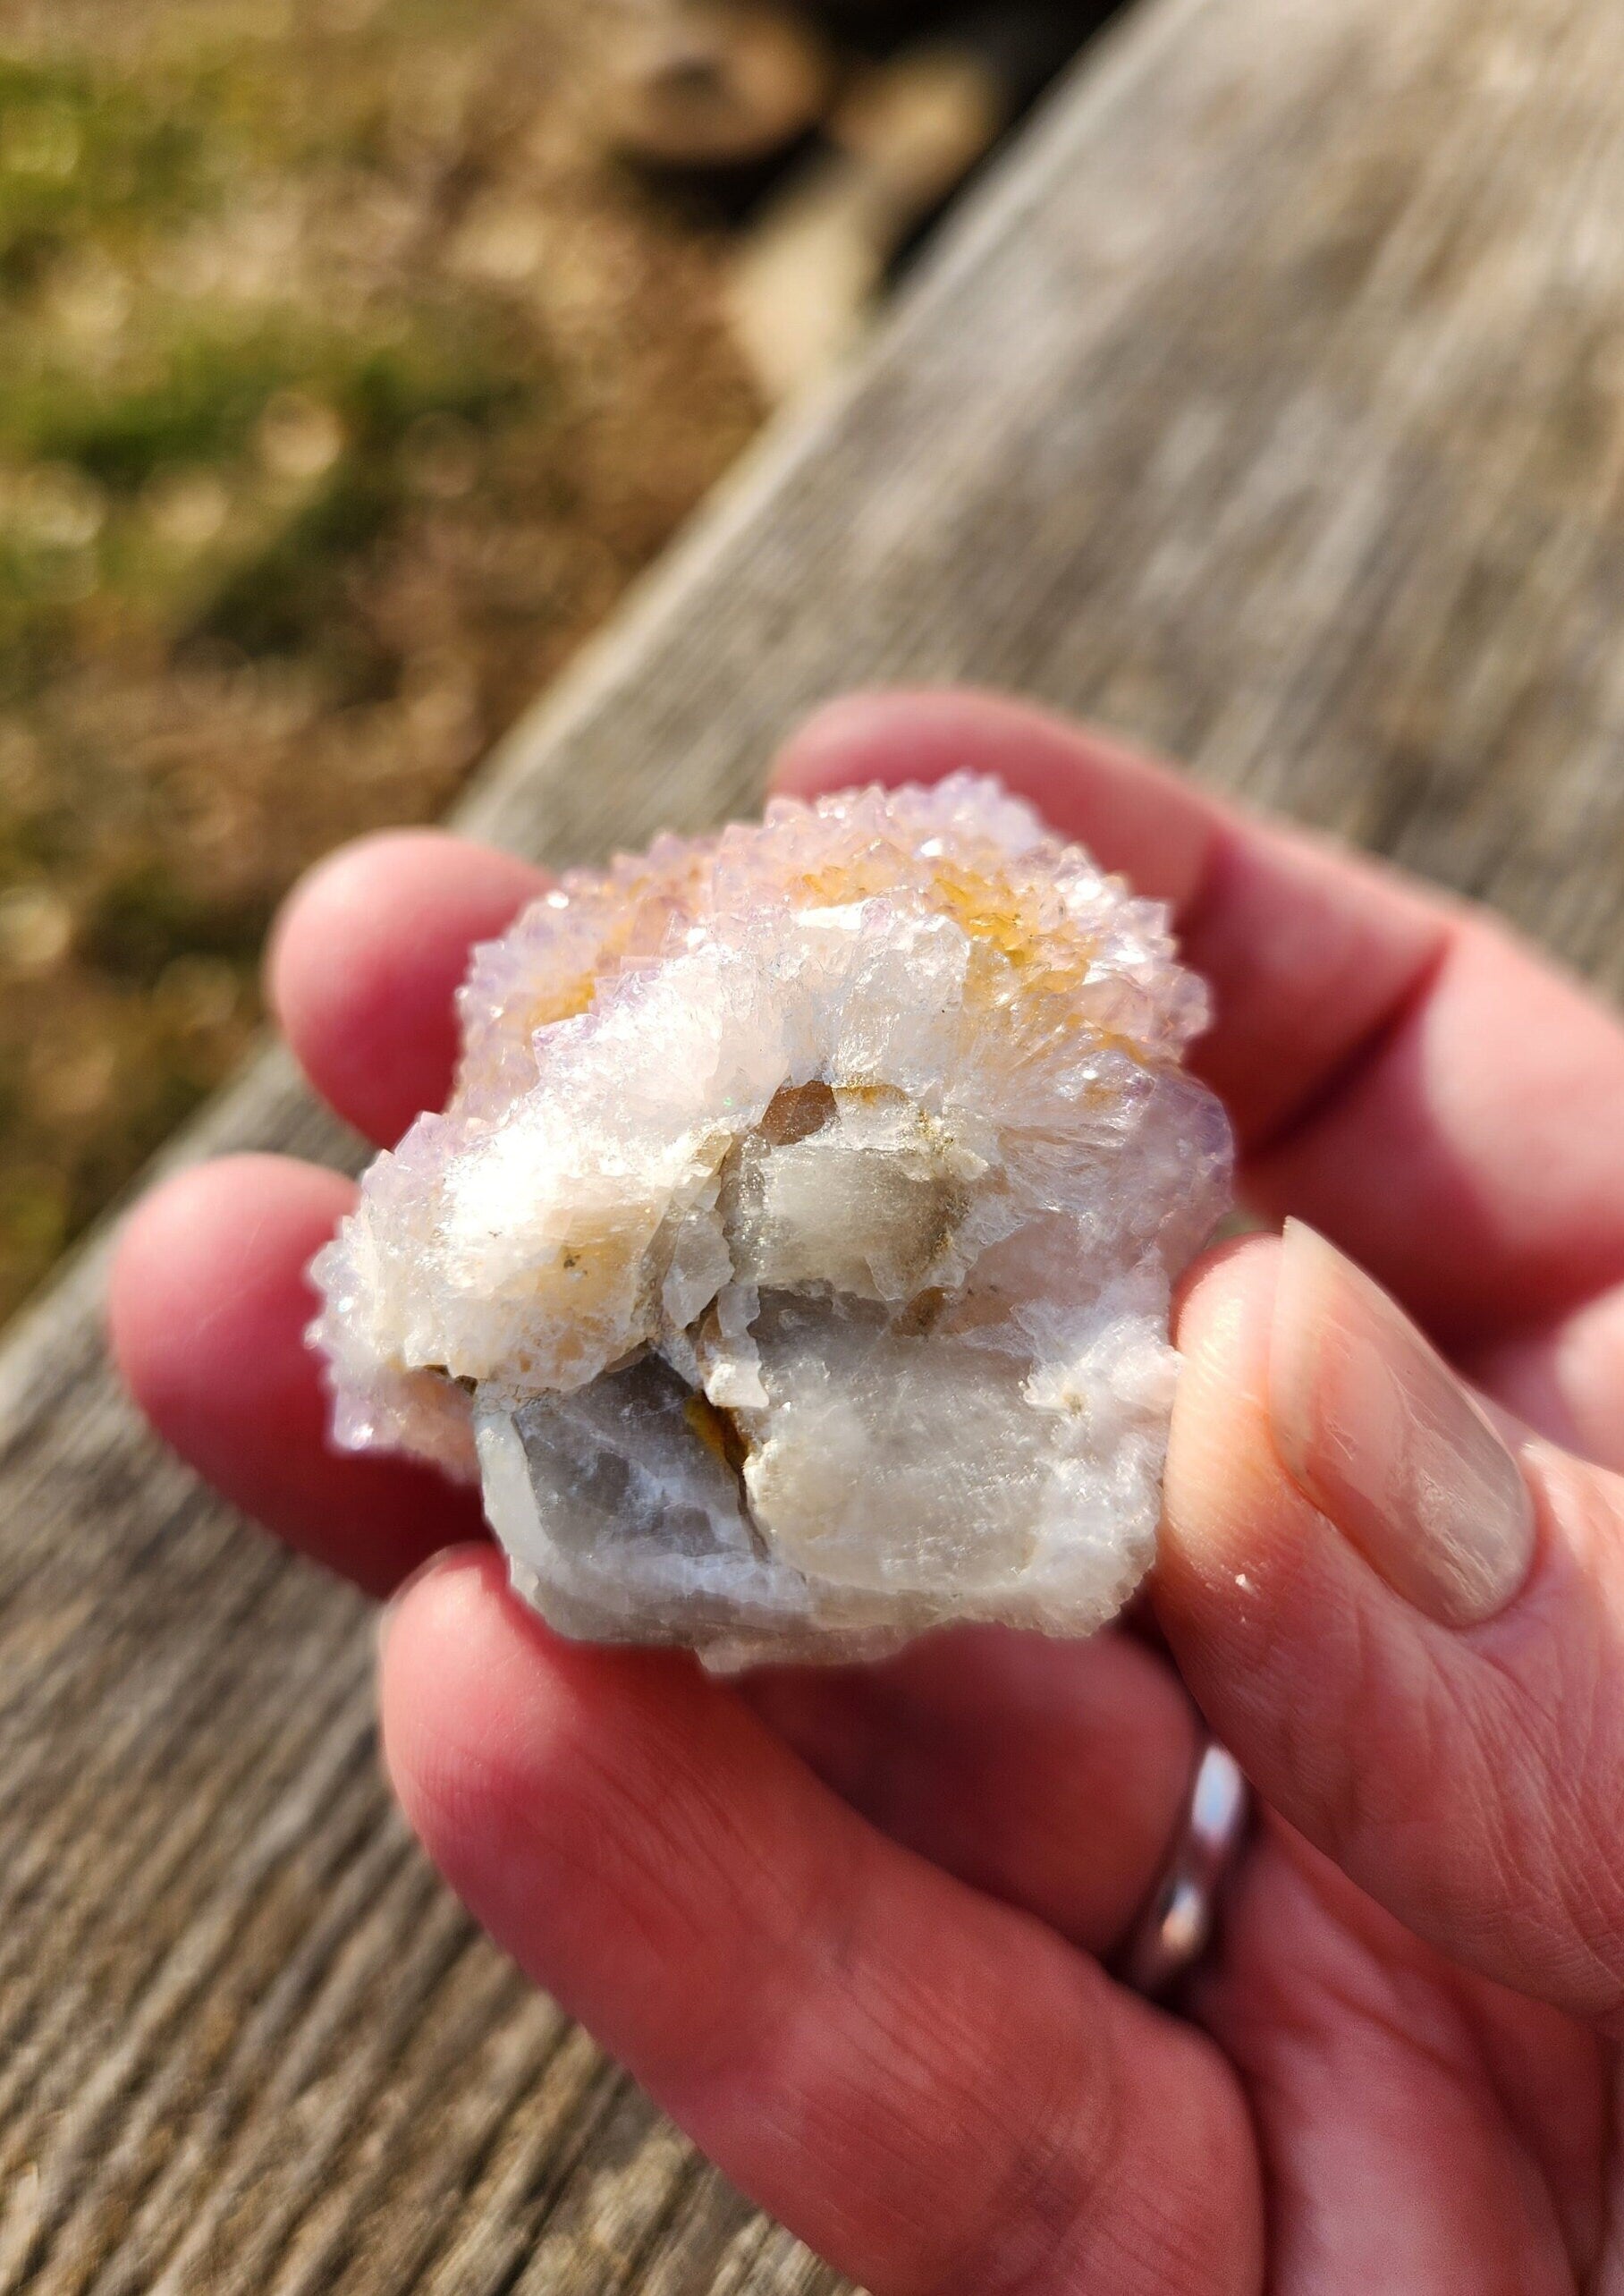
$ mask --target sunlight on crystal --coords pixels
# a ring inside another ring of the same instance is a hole
[[[1207,1015],[1204,986],[1176,964],[1163,908],[1134,896],[991,781],[960,775],[934,787],[774,804],[765,821],[571,876],[478,956],[461,1001],[464,1055],[454,1098],[371,1167],[358,1209],[314,1268],[326,1304],[311,1337],[328,1357],[342,1445],[410,1452],[482,1483],[517,1584],[562,1631],[591,1639],[691,1644],[714,1665],[876,1654],[952,1620],[997,1620],[1060,1634],[1087,1633],[1121,1608],[1152,1559],[1175,1362],[1167,1333],[1171,1284],[1228,1208],[1231,1141],[1220,1104],[1180,1063]]]

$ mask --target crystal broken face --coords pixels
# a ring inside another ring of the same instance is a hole
[[[1166,1333],[1171,1284],[1227,1207],[1231,1146],[1222,1109],[1180,1063],[1206,1012],[1203,988],[1176,963],[1165,919],[989,782],[960,777],[935,786],[774,806],[766,820],[570,878],[478,957],[462,1000],[464,1056],[453,1100],[372,1167],[355,1215],[316,1266],[326,1305],[311,1335],[329,1358],[341,1443],[408,1451],[480,1478],[517,1584],[562,1631],[594,1639],[688,1643],[714,1665],[870,1655],[959,1618],[1086,1633],[1119,1608],[1151,1559],[1174,1364]]]

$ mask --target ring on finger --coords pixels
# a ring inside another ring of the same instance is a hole
[[[1159,1877],[1135,1921],[1115,1966],[1119,1978],[1131,1989],[1151,1999],[1163,1999],[1205,1955],[1213,1937],[1218,1893],[1243,1843],[1248,1823],[1250,1795],[1244,1777],[1233,1757],[1215,1741],[1208,1741],[1197,1764],[1182,1819]]]

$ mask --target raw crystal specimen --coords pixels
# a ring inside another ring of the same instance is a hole
[[[1175,964],[1165,918],[989,781],[960,775],[935,786],[772,805],[765,821],[568,877],[477,957],[461,1004],[465,1048],[454,1098],[371,1167],[358,1209],[314,1269],[326,1304],[311,1336],[329,1357],[341,1445],[410,1451],[482,1482],[516,1585],[569,1635],[692,1645],[718,1667],[775,1657],[871,1656],[949,1620],[998,1620],[1062,1634],[1087,1633],[1117,1611],[1152,1559],[1175,1360],[1166,1336],[1171,1282],[1226,1209],[1231,1142],[1221,1106],[1179,1063],[1207,1014],[1204,986]]]

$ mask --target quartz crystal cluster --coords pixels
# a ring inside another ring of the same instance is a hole
[[[315,1265],[325,1307],[311,1335],[328,1358],[341,1445],[410,1452],[481,1482],[517,1586],[567,1635],[694,1646],[711,1665],[875,1655],[941,1622],[977,1619],[1080,1635],[1114,1614],[1152,1559],[1175,1362],[1168,1340],[1170,1284],[1226,1209],[1231,1144],[1221,1106],[1180,1063],[1207,1013],[1205,987],[1175,962],[1163,909],[1133,894],[991,781],[960,775],[934,786],[773,804],[765,821],[569,877],[476,958],[461,1004],[464,1051],[453,1100],[372,1165],[356,1212]]]

